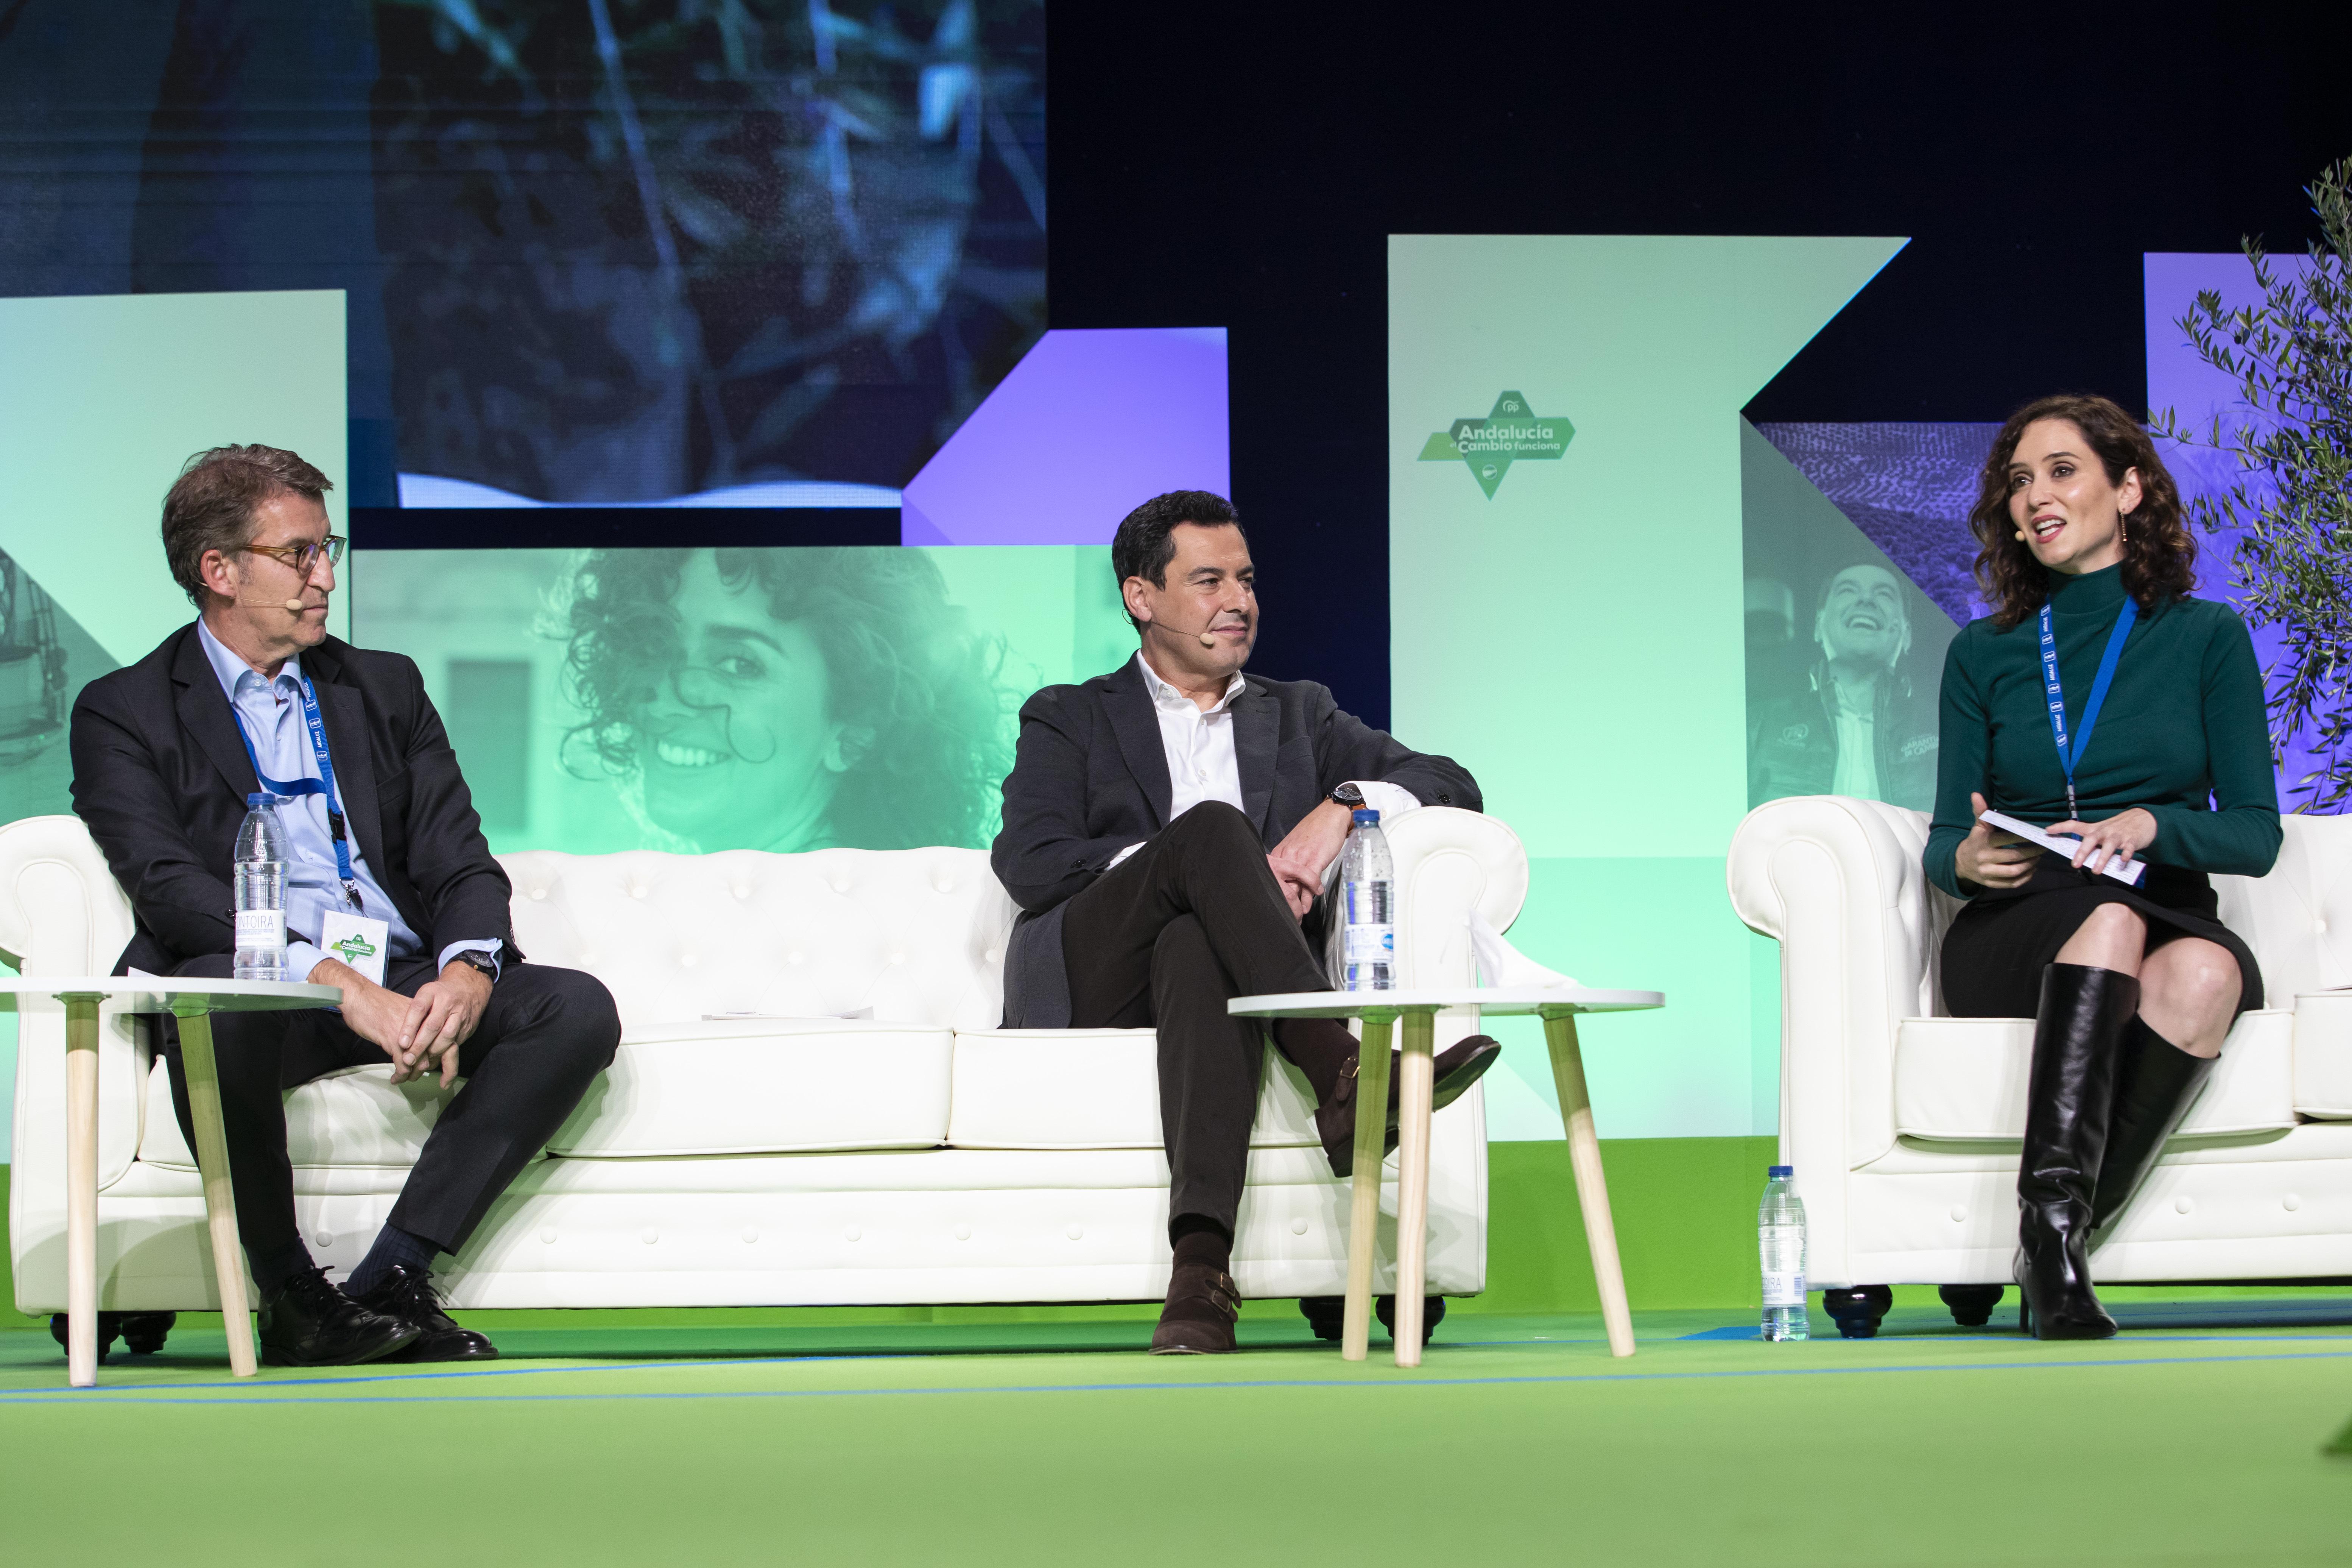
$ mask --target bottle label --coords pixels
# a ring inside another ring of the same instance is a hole
[[[1391,924],[1350,924],[1345,928],[1344,942],[1345,959],[1349,963],[1392,963],[1394,952],[1394,927]]]
[[[283,910],[237,910],[235,915],[235,945],[240,949],[282,949],[286,944],[286,918]]]
[[[1765,1270],[1763,1274],[1762,1304],[1768,1308],[1803,1307],[1806,1303],[1805,1275],[1801,1271]]]

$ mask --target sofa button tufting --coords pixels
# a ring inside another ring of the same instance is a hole
[[[1308,1228],[1308,1221],[1304,1215],[1293,1217],[1290,1223],[1290,1227],[1294,1235],[1304,1236]]]
[[[540,1231],[540,1238],[543,1245],[552,1245],[558,1238],[558,1233],[555,1227],[546,1226]]]
[[[324,1249],[331,1246],[334,1239],[333,1233],[322,1230],[314,1234],[312,1239],[313,1245],[320,1248]]]
[[[2327,921],[2324,919],[2319,919],[2315,921],[2314,929],[2316,933],[2325,934],[2328,929]]]
[[[2188,1195],[2184,1194],[2176,1198],[2174,1205],[2177,1212],[2184,1215],[2192,1212],[2195,1206],[2194,1200]]]
[[[787,952],[786,959],[787,963],[794,965],[801,964],[803,961],[803,955],[798,952]]]
[[[830,886],[836,894],[846,894],[850,889],[850,882],[845,879],[836,879],[831,882]]]
[[[1948,1209],[1949,1217],[1953,1223],[1965,1223],[1969,1211],[1965,1205],[1954,1205]]]
[[[641,1231],[640,1240],[645,1245],[651,1246],[656,1244],[658,1240],[658,1233],[656,1229],[649,1226]]]
[[[746,1226],[741,1233],[741,1237],[744,1245],[754,1245],[760,1240],[760,1233],[756,1227]]]
[[[649,889],[642,885],[631,886],[628,890],[629,896],[635,900],[642,900],[646,897]]]
[[[887,963],[893,966],[902,965],[905,962],[905,954],[894,952],[888,956]]]
[[[750,888],[739,885],[731,888],[730,891],[733,897],[739,900],[747,900],[750,896]]]
[[[984,963],[994,964],[1002,961],[1003,955],[1001,949],[992,948],[986,951],[983,955]]]
[[[961,1241],[970,1240],[971,1234],[971,1226],[964,1224],[959,1224],[953,1227],[953,1233],[955,1239]]]
[[[934,884],[936,891],[941,894],[950,894],[954,891],[955,884],[951,879],[943,879]]]
[[[843,1234],[845,1241],[854,1243],[862,1239],[862,1230],[860,1226],[853,1224],[845,1227]]]
[[[1071,1224],[1066,1229],[1066,1235],[1068,1239],[1075,1242],[1082,1239],[1084,1236],[1084,1230],[1082,1226],[1076,1224]]]
[[[2284,1208],[2289,1212],[2294,1212],[2300,1209],[2302,1203],[2299,1194],[2288,1193],[2284,1195],[2282,1200]]]
[[[544,887],[534,887],[529,890],[529,897],[534,900],[543,900],[547,898],[548,889]]]
[[[695,967],[698,962],[697,955],[690,953],[683,953],[678,956],[677,962],[680,967],[687,968]]]

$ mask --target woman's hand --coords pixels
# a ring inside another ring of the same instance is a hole
[[[2096,823],[2070,820],[2053,825],[2047,831],[2053,835],[2079,836],[2083,841],[2072,857],[2072,865],[2097,872],[2111,862],[2126,867],[2139,851],[2153,842],[2158,832],[2158,823],[2147,810],[2135,807]]]
[[[1980,820],[1989,806],[1981,794],[1971,794],[1972,811],[1978,819],[1956,851],[1956,872],[1961,879],[1991,889],[2005,889],[2021,886],[2031,875],[2033,861],[2042,852],[2039,847],[2009,833],[1995,830]]]

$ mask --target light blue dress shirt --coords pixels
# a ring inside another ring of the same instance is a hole
[[[320,773],[303,717],[299,658],[289,658],[273,680],[267,680],[238,656],[226,648],[200,619],[199,640],[264,774],[281,780],[319,779]],[[286,896],[289,979],[300,983],[326,955],[315,943],[324,913],[347,908],[322,792],[279,799],[277,809],[287,834],[289,860]],[[387,959],[412,957],[423,950],[421,942],[373,875],[355,837],[346,839],[363,908],[358,912],[388,922]],[[460,952],[482,952],[498,963],[502,945],[499,939],[469,939],[451,942],[438,954],[443,968]],[[296,939],[297,931],[308,931],[311,940]]]

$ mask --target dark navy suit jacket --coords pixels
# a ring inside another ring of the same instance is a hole
[[[1138,665],[1132,659],[1109,675],[1037,691],[1022,708],[1015,764],[1003,784],[1003,826],[991,850],[994,872],[1024,911],[1008,947],[1005,976],[1006,1027],[1066,1027],[1071,1015],[1060,918],[1066,901],[1101,875],[1119,850],[1151,837],[1169,822],[1173,789],[1156,712]],[[1483,809],[1482,797],[1473,775],[1449,758],[1413,752],[1339,709],[1328,688],[1311,681],[1276,681],[1251,675],[1231,711],[1244,809],[1271,850],[1341,782],[1380,780],[1407,788],[1423,804]]]

